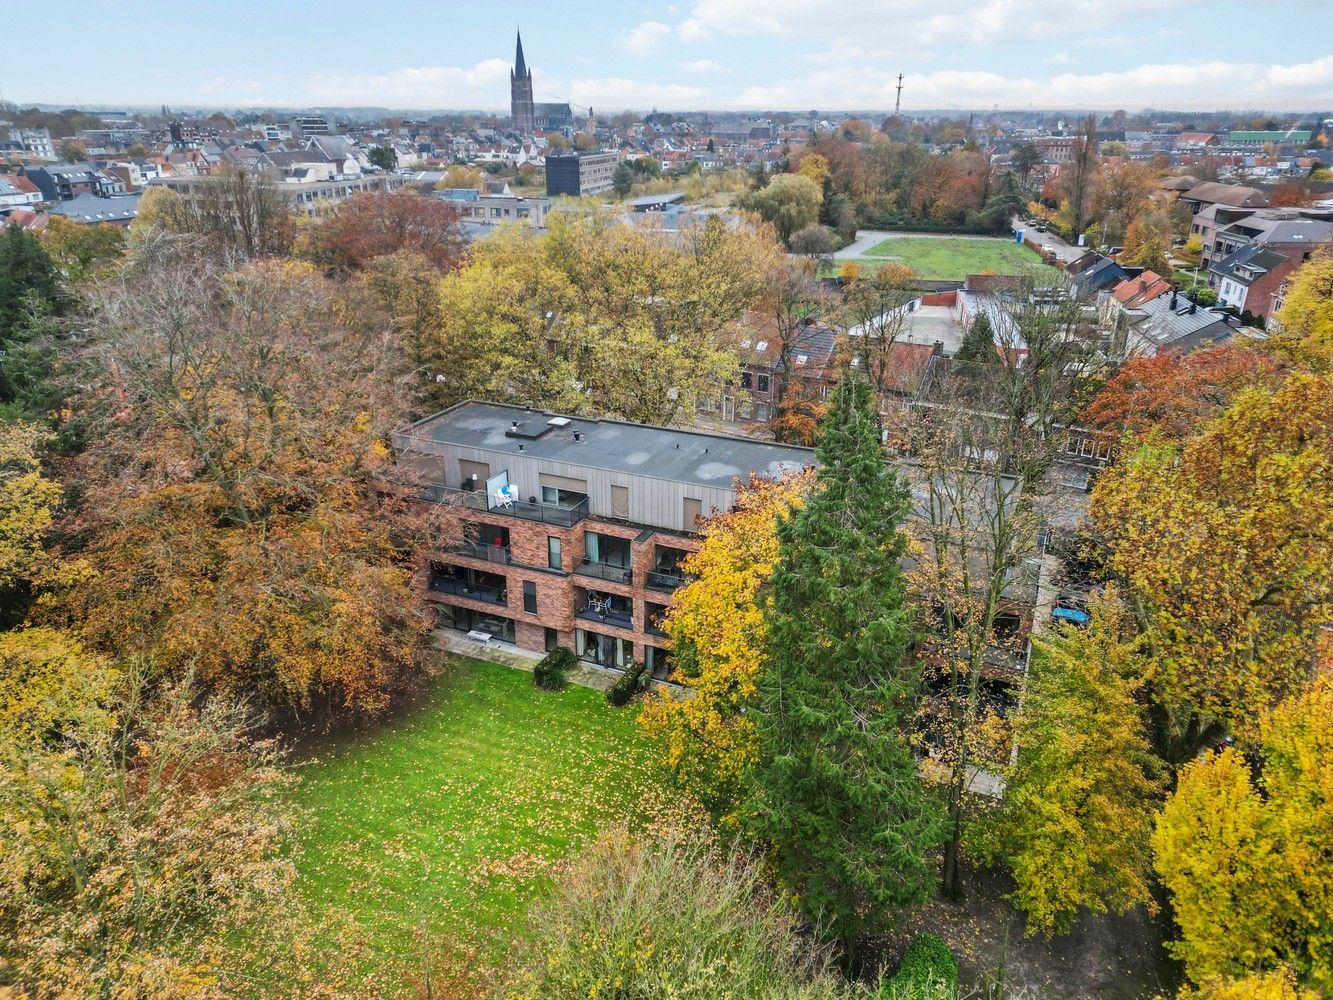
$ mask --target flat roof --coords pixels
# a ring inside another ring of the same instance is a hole
[[[730,490],[736,478],[746,479],[752,473],[765,478],[778,478],[815,462],[815,449],[716,433],[575,416],[510,405],[469,400],[421,420],[399,433],[410,439],[426,439],[434,443],[518,455],[518,445],[523,444],[523,457]],[[568,421],[559,427],[547,424],[554,418]],[[515,420],[520,425],[517,435],[510,433]],[[581,440],[574,440],[574,432],[579,432]]]

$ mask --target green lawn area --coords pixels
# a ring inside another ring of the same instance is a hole
[[[922,238],[903,237],[887,239],[870,248],[866,254],[871,257],[899,258],[901,262],[916,269],[922,278],[937,280],[961,280],[968,275],[989,272],[1004,274],[1029,273],[1041,279],[1056,280],[1057,270],[1042,263],[1035,252],[1010,240],[973,239],[964,237]]]
[[[339,907],[356,916],[373,951],[391,959],[408,955],[414,928],[424,925],[463,940],[479,941],[489,931],[511,929],[520,923],[530,898],[552,864],[589,840],[601,827],[635,814],[645,791],[655,782],[649,745],[635,724],[636,708],[610,708],[601,692],[573,686],[558,694],[535,690],[530,674],[495,664],[455,657],[421,704],[374,730],[311,747],[298,763],[303,778],[298,795],[313,814],[300,864],[304,892],[319,907]]]

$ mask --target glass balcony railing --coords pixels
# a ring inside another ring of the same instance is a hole
[[[457,546],[453,547],[452,551],[458,554],[495,563],[506,564],[511,562],[511,551],[509,546],[478,542],[465,542]]]
[[[520,500],[498,500],[492,497],[489,503],[489,508],[492,512],[564,527],[570,527],[580,522],[588,516],[588,501],[586,497],[571,505],[559,505]]]
[[[429,579],[429,588],[433,591],[485,602],[501,606],[507,606],[507,594],[504,588],[485,586],[453,577],[434,575]]]
[[[658,571],[654,570],[647,573],[645,582],[647,587],[654,590],[669,592],[676,590],[687,582],[684,576],[679,573]]]
[[[577,574],[628,585],[632,579],[632,568],[591,560],[584,558],[575,570]]]

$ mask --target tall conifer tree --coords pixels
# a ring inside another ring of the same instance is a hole
[[[923,791],[914,759],[900,732],[916,694],[918,675],[911,658],[915,624],[906,603],[901,563],[907,546],[902,528],[911,497],[906,483],[886,464],[870,385],[856,373],[849,373],[833,393],[820,441],[817,486],[807,504],[779,524],[779,553],[767,602],[768,662],[761,681],[760,755],[753,814],[756,832],[774,845],[779,876],[809,918],[839,942],[851,959],[863,934],[883,927],[895,907],[922,901],[934,882],[932,854],[942,835],[941,809]]]

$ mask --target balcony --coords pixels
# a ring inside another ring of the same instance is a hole
[[[632,568],[620,566],[584,558],[575,570],[576,574],[588,576],[607,581],[623,584],[629,584],[632,579]]]
[[[428,587],[432,592],[448,594],[503,607],[507,606],[507,590],[501,586],[489,585],[453,576],[432,574],[429,579]]]
[[[645,606],[645,621],[644,630],[647,634],[664,638],[669,635],[662,626],[667,609],[665,606],[647,602]]]
[[[673,592],[687,582],[684,576],[677,572],[663,572],[654,570],[646,573],[646,588],[666,592]]]
[[[511,551],[508,545],[501,545],[478,542],[465,542],[452,548],[451,551],[457,554],[498,564],[509,564],[511,560]]]
[[[576,617],[583,620],[624,629],[633,629],[632,611],[609,596],[598,596],[590,595],[576,612]]]
[[[573,504],[547,504],[533,501],[489,499],[489,508],[491,512],[563,527],[570,527],[580,522],[588,516],[588,501],[585,497]]]

